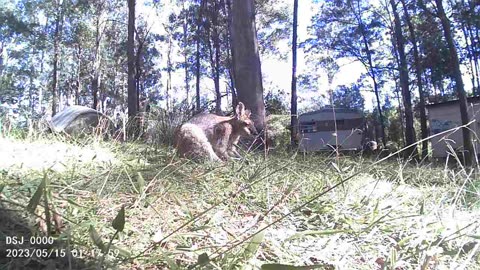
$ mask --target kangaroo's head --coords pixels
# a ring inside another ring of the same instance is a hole
[[[255,135],[258,133],[254,125],[254,121],[250,119],[251,113],[251,111],[245,109],[245,105],[241,102],[240,101],[236,108],[236,120],[237,129],[240,134],[240,135],[245,136]]]

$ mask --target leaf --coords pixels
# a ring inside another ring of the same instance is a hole
[[[43,179],[37,188],[37,189],[32,197],[29,202],[29,203],[26,208],[28,212],[33,213],[31,214],[35,213],[35,211],[40,202],[42,195],[46,185],[46,178],[47,178],[46,174],[45,174]]]
[[[424,215],[424,213],[425,201],[423,200],[421,204],[420,210],[419,214],[420,212],[420,215]]]
[[[179,268],[175,260],[167,256],[164,257],[164,258],[169,268],[167,269],[173,269],[171,270],[179,269]]]
[[[297,266],[282,264],[263,264],[261,267],[262,270],[307,270],[312,269],[327,268],[327,269],[331,267],[332,266],[327,264],[325,265],[321,265],[301,266]]]
[[[0,194],[1,194],[5,186],[5,184],[0,184]]]
[[[265,233],[265,231],[261,231],[261,232],[254,235],[249,243],[245,249],[243,253],[243,258],[246,262],[247,261],[254,257],[254,256],[257,252],[258,249],[260,245],[263,241]]]
[[[94,225],[90,225],[89,230],[89,235],[90,237],[93,241],[96,246],[102,250],[102,252],[106,250],[106,247],[102,240],[100,236],[93,226]]]
[[[48,183],[47,184],[48,179],[45,172],[44,178],[45,180],[45,185],[43,189],[44,195],[44,207],[45,219],[47,227],[47,235],[49,235],[52,230],[51,213],[49,206],[49,197],[48,191],[46,187]]]
[[[199,255],[197,261],[197,265],[203,265],[209,262],[210,261],[209,257],[207,253],[203,253]]]
[[[332,162],[332,165],[338,173],[342,173],[342,172],[336,163]]]
[[[140,172],[137,172],[137,178],[138,190],[139,194],[142,194],[145,186],[145,181],[143,177]]]
[[[318,231],[314,230],[307,230],[305,231],[296,233],[288,238],[287,239],[287,240],[291,240],[305,237],[306,236],[313,235],[320,236],[327,235],[331,235],[339,233],[345,233],[350,231],[348,230],[322,230]]]
[[[467,236],[475,239],[480,240],[480,235],[467,235]]]
[[[125,224],[125,210],[123,205],[122,207],[115,218],[112,223],[113,228],[118,231],[123,231]]]

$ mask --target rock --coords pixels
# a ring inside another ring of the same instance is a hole
[[[75,137],[82,134],[91,134],[96,129],[102,134],[112,134],[115,128],[113,121],[106,115],[94,109],[83,106],[74,105],[68,107],[64,110],[56,114],[52,119],[50,123],[50,130],[59,133],[64,132]]]

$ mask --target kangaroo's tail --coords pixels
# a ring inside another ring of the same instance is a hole
[[[214,151],[205,133],[201,128],[194,124],[186,123],[180,127],[176,135],[176,146],[181,156],[193,159],[207,159],[211,161],[221,161]]]

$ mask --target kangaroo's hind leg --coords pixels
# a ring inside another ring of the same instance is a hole
[[[193,124],[187,124],[182,125],[177,135],[178,136],[177,143],[177,147],[179,154],[185,157],[193,159],[207,159],[211,161],[222,161],[217,155],[205,134],[201,128]]]

